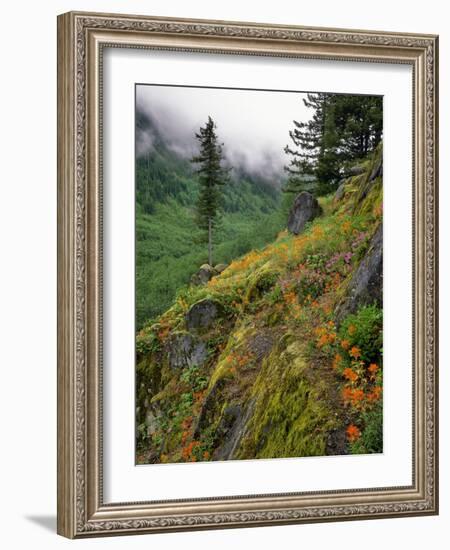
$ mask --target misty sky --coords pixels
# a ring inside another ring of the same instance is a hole
[[[313,112],[302,104],[305,93],[182,87],[138,85],[136,89],[136,107],[150,116],[171,148],[183,156],[190,157],[198,152],[198,145],[194,135],[206,121],[209,114],[215,121],[219,138],[224,144],[224,152],[231,165],[244,166],[247,170],[278,179],[283,178],[283,167],[290,161],[282,149],[290,142],[289,131],[293,126],[293,120],[308,120]],[[138,134],[136,146],[138,155],[146,153],[151,147],[152,139],[150,135]]]

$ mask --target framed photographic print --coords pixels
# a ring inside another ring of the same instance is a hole
[[[92,536],[435,514],[438,510],[437,355],[437,139],[438,87],[437,36],[71,12],[58,17],[58,533],[71,538]]]

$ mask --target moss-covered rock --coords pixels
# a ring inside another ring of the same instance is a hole
[[[251,273],[248,278],[248,284],[245,296],[246,301],[251,302],[259,298],[273,287],[277,281],[280,275],[280,269],[274,266],[272,262],[268,261]]]
[[[377,200],[382,194],[383,153],[381,143],[374,152],[372,156],[365,172],[359,177],[363,178],[358,182],[357,191],[354,202],[354,213],[369,212]]]
[[[326,398],[326,388],[321,378],[313,373],[306,359],[304,346],[292,336],[288,334],[283,338],[265,361],[252,391],[252,396],[255,400],[254,412],[248,423],[246,434],[236,455],[240,458],[252,458],[314,456],[326,454],[329,433],[338,427],[336,412]]]

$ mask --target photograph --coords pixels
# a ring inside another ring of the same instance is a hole
[[[316,26],[287,17],[265,23],[211,18],[68,11],[58,16],[57,79],[57,302],[58,318],[57,347],[57,533],[68,538],[79,538],[256,527],[438,515],[439,511],[438,202],[439,34],[400,27],[376,30],[359,25]]]
[[[345,94],[326,91],[231,88],[144,83],[135,84],[135,459],[136,465],[379,454],[383,451],[383,99],[382,95]]]

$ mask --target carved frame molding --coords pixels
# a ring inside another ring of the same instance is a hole
[[[438,40],[436,36],[209,21],[71,12],[58,17],[58,533],[71,538],[78,537],[206,528],[217,528],[433,514],[438,512],[437,375],[437,231],[437,186]],[[106,46],[209,52],[228,54],[283,56],[372,62],[405,63],[413,65],[414,177],[414,247],[414,466],[412,486],[338,491],[158,502],[104,504],[102,498],[101,370],[102,354],[101,326],[102,322],[101,179],[102,172],[101,133],[102,49]]]

